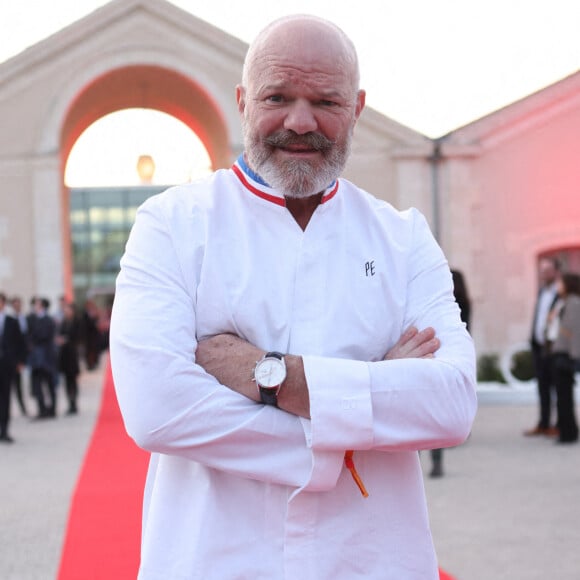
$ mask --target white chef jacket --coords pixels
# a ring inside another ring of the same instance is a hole
[[[286,208],[283,197],[263,183],[239,159],[233,167],[191,184],[175,187],[146,201],[139,210],[121,263],[112,318],[110,350],[115,386],[127,430],[139,445],[152,453],[145,491],[140,580],[271,580],[426,580],[439,578],[431,537],[418,450],[458,445],[469,435],[476,408],[474,348],[454,301],[449,267],[419,211],[399,212],[343,179],[333,182],[303,232]],[[302,355],[310,399],[310,421],[250,400],[223,386],[194,362],[197,340],[220,333],[234,333],[263,349]],[[435,359],[381,360],[412,323],[420,329],[433,325],[442,344]],[[370,496],[364,499],[344,464],[345,449],[355,449],[354,461]]]

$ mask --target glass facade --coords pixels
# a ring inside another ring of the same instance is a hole
[[[164,190],[168,186],[138,186],[134,187],[104,187],[70,188],[70,222],[73,266],[73,285],[76,302],[80,304],[88,297],[98,298],[113,294],[115,280],[119,270],[119,264],[137,209],[147,198]]]

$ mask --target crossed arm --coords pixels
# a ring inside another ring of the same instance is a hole
[[[252,378],[254,365],[266,352],[233,334],[220,334],[199,342],[196,352],[196,362],[208,373],[212,375],[222,384],[256,402],[260,400],[258,390]],[[306,381],[302,357],[297,355],[285,355],[287,377],[278,396],[278,407],[290,413],[307,418],[310,417],[308,386]],[[440,345],[440,340],[436,338],[434,329],[429,327],[419,332],[415,327],[410,327],[403,334],[397,343],[384,355],[383,360],[390,360],[406,358],[432,358]]]

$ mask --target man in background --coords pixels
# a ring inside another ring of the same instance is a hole
[[[544,258],[539,261],[538,268],[539,289],[535,306],[530,342],[535,374],[537,381],[539,401],[539,419],[537,424],[532,428],[524,432],[524,436],[537,436],[541,435],[554,436],[558,434],[557,426],[552,425],[552,398],[554,393],[549,346],[546,334],[548,316],[558,297],[558,282],[560,278],[560,265],[557,259],[551,258]]]
[[[20,365],[18,365],[15,371],[13,381],[14,390],[16,394],[18,404],[20,408],[22,415],[27,416],[28,414],[26,403],[26,398],[23,383],[23,370],[27,362],[28,347],[27,338],[28,329],[27,320],[27,316],[23,311],[22,306],[22,301],[19,296],[15,296],[10,300],[13,316],[17,319],[26,347],[23,353],[23,358]]]
[[[33,395],[37,402],[38,412],[35,419],[44,419],[56,417],[57,397],[56,389],[57,383],[57,376],[56,324],[53,318],[49,313],[50,301],[42,297],[35,297],[34,302],[34,309],[28,318],[28,338],[30,349],[29,362]]]
[[[9,433],[11,392],[13,376],[18,366],[22,363],[25,347],[23,338],[17,320],[6,312],[7,299],[5,293],[0,293],[0,443],[12,443],[13,440]]]

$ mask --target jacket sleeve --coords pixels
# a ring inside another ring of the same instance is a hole
[[[401,333],[412,324],[421,330],[432,325],[442,345],[433,359],[405,359],[371,362],[326,359],[321,357],[304,357],[307,381],[309,385],[312,417],[309,438],[314,449],[326,451],[340,449],[396,451],[416,450],[454,446],[463,442],[469,435],[477,406],[476,389],[475,354],[472,340],[460,318],[460,312],[454,298],[452,280],[448,264],[430,232],[425,220],[418,212],[414,212],[412,233],[407,256],[406,307]]]
[[[193,240],[175,231],[176,223],[187,220],[172,220],[163,202],[162,195],[149,200],[139,209],[122,261],[117,283],[110,330],[110,355],[115,386],[126,429],[139,446],[149,451],[183,457],[243,477],[298,487],[308,482],[314,488],[332,486],[338,476],[341,453],[332,450],[315,455],[307,444],[301,419],[273,408],[255,403],[223,386],[195,363],[196,325],[195,275],[191,271],[196,258],[193,253],[184,261],[182,256],[191,249],[176,248],[176,240],[186,246]]]

